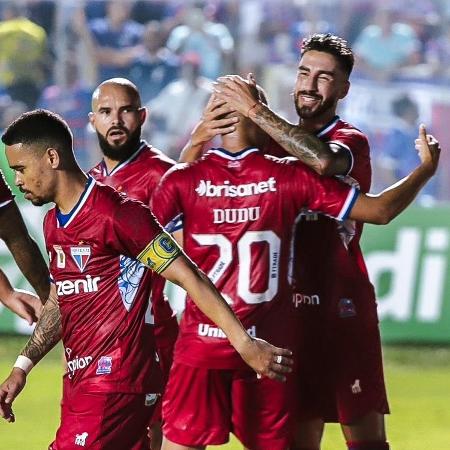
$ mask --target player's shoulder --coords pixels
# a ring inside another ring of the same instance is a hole
[[[339,119],[339,120],[335,127],[330,134],[331,140],[339,140],[339,138],[345,138],[352,141],[353,143],[357,143],[361,146],[368,146],[368,139],[365,133],[355,126],[343,120]]]
[[[97,164],[88,171],[88,174],[92,176],[93,178],[97,180],[103,177],[102,161]]]
[[[162,152],[162,151],[146,143],[145,143],[140,156],[142,160],[148,162],[153,166],[159,168],[165,172],[177,163]]]

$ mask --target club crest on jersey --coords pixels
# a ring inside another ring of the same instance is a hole
[[[56,262],[57,268],[61,268],[61,269],[65,268],[65,254],[61,246],[59,245],[53,245],[54,250],[56,254]]]
[[[98,364],[96,372],[97,375],[110,374],[112,371],[112,357],[107,356],[103,356],[98,360]]]
[[[91,248],[88,246],[79,246],[75,247],[70,247],[70,249],[71,255],[73,259],[80,271],[81,272],[83,272],[90,258],[91,252]]]

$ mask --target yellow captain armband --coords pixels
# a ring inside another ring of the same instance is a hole
[[[145,248],[137,257],[138,260],[157,273],[163,272],[181,253],[181,249],[173,238],[169,234],[162,232],[148,244]]]

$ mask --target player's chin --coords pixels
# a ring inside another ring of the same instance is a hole
[[[36,197],[32,197],[34,198],[29,198],[30,202],[35,206],[42,206],[47,203],[49,203],[50,200],[46,200],[42,198]]]

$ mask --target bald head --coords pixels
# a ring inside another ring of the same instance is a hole
[[[125,92],[134,106],[140,109],[141,105],[141,100],[140,95],[138,89],[134,83],[129,80],[125,78],[112,78],[102,82],[94,91],[92,97],[92,111],[95,111],[98,107],[99,98],[102,96],[105,91],[114,90]]]

